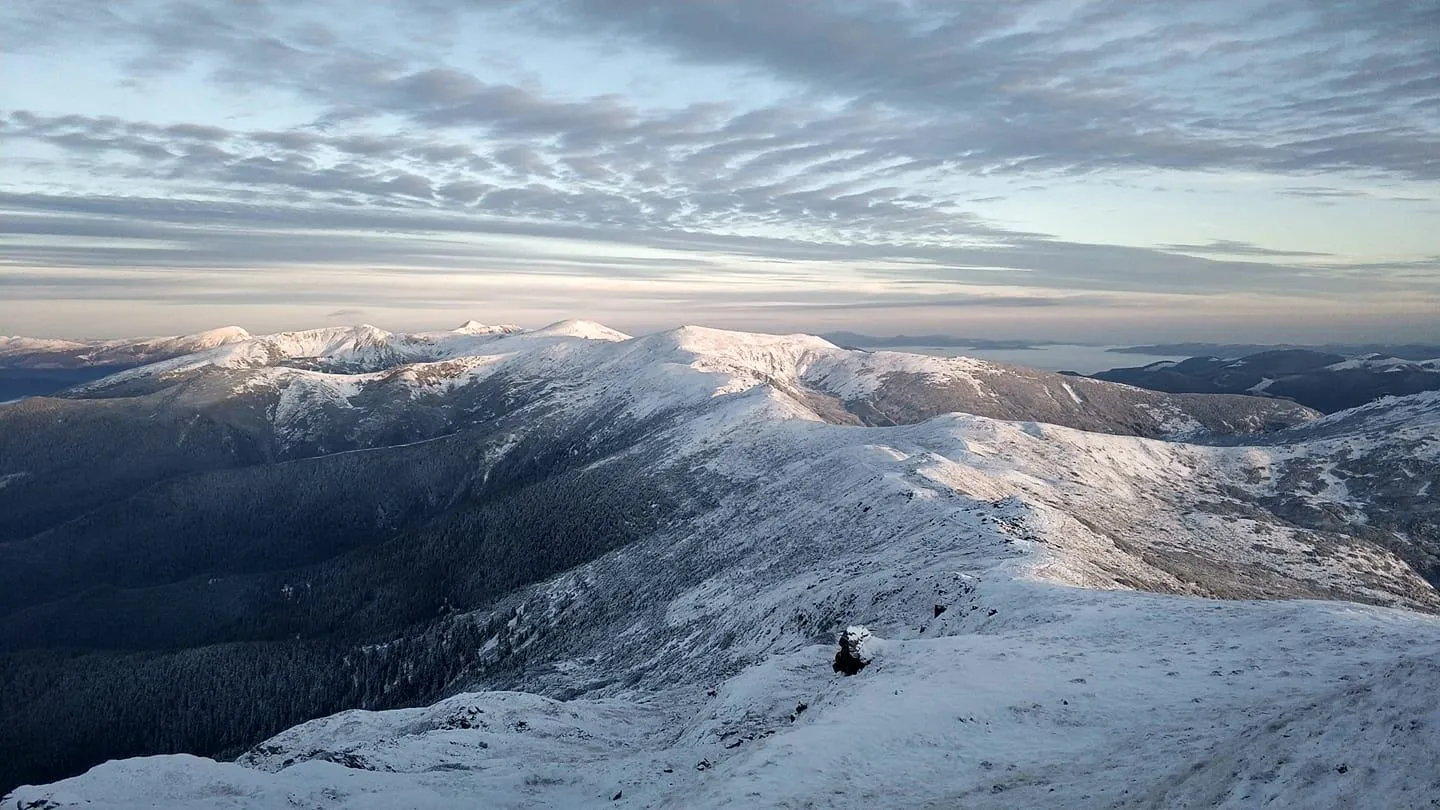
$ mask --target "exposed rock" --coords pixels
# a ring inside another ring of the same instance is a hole
[[[848,676],[855,675],[872,661],[872,652],[869,648],[873,636],[865,626],[850,626],[841,635],[838,642],[838,649],[833,664],[833,670]]]

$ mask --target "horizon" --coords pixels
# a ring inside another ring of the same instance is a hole
[[[117,336],[238,323],[262,332],[364,320],[407,331],[457,319],[549,323],[575,313],[632,332],[685,323],[766,332],[948,333],[1004,339],[1137,343],[1193,342],[1440,342],[1440,183],[1439,6],[1394,0],[1326,9],[1296,0],[1180,2],[1159,9],[1112,0],[1027,0],[994,8],[922,1],[777,5],[753,0],[684,4],[590,0],[509,0],[480,7],[429,0],[291,5],[23,0],[0,7],[0,36],[12,80],[0,88],[0,235],[0,334]]]
[[[1042,350],[1047,347],[1070,346],[1131,348],[1155,345],[1169,345],[1287,347],[1366,346],[1391,347],[1440,345],[1440,340],[1381,340],[1362,338],[1343,340],[1331,337],[1310,341],[1279,340],[1273,341],[1170,339],[1124,341],[1047,338],[1025,335],[1001,337],[956,332],[904,331],[885,333],[846,328],[786,330],[733,328],[703,323],[676,323],[640,329],[626,329],[592,318],[580,317],[522,323],[511,320],[485,320],[467,318],[460,322],[403,327],[360,321],[260,330],[238,323],[226,323],[200,329],[166,332],[148,331],[120,334],[0,334],[0,339],[24,339],[80,342],[95,341],[121,342],[186,337],[238,328],[250,338],[289,332],[302,332],[328,328],[341,329],[373,328],[396,335],[455,332],[470,326],[497,327],[515,327],[523,331],[535,331],[567,322],[591,323],[618,330],[631,337],[640,337],[689,327],[772,335],[849,336],[892,342],[904,338],[937,338],[956,342],[955,347],[999,349],[1006,351]],[[955,348],[924,343],[892,344],[889,348]],[[993,347],[970,346],[967,342],[1005,344]]]

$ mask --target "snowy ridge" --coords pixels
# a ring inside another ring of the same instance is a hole
[[[119,373],[76,389],[82,396],[132,393],[225,369],[242,373],[233,390],[255,390],[263,384],[244,375],[258,376],[276,390],[288,381],[315,385],[331,379],[345,389],[340,395],[348,400],[356,388],[384,390],[397,400],[441,396],[502,373],[511,385],[545,397],[547,410],[587,411],[605,402],[636,418],[699,405],[713,397],[738,394],[762,386],[775,387],[819,420],[856,424],[904,424],[959,410],[999,418],[1036,418],[1077,427],[1171,437],[1197,436],[1207,431],[1248,432],[1309,419],[1315,414],[1289,403],[1243,398],[1197,400],[964,358],[842,349],[814,336],[750,334],[691,326],[635,338],[592,322],[566,320],[532,332],[470,324],[455,332],[394,334],[369,326],[321,329],[261,336]],[[283,367],[353,375],[354,380],[277,375],[248,371]],[[449,375],[450,385],[436,385]]]
[[[24,353],[47,352],[83,349],[93,344],[75,341],[56,339],[30,338],[21,336],[0,336],[0,356],[7,356]]]
[[[195,353],[250,339],[250,334],[240,327],[229,326],[187,335],[123,340],[72,341],[0,336],[0,364],[35,368],[137,365]]]
[[[524,331],[522,327],[515,325],[486,325],[473,320],[469,320],[460,326],[452,330],[451,333],[474,335],[497,334],[508,334]]]
[[[405,364],[426,363],[472,356],[484,356],[490,344],[512,338],[580,338],[590,340],[624,340],[624,334],[582,322],[564,322],[531,332],[508,326],[488,326],[471,321],[452,331],[408,334],[392,333],[370,325],[324,328],[246,337],[172,359],[121,372],[86,386],[82,390],[100,390],[123,383],[150,378],[161,378],[211,368],[261,368],[299,364],[305,364],[336,372],[374,372]]]
[[[1319,431],[1331,426],[1350,424],[1361,421],[1374,426],[1389,425],[1403,426],[1419,419],[1433,420],[1440,409],[1440,391],[1430,391],[1402,397],[1386,397],[1359,407],[1326,416],[1305,427],[1310,431]]]

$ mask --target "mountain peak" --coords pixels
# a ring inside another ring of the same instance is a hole
[[[521,327],[509,324],[497,325],[484,324],[473,319],[469,319],[457,328],[450,330],[453,334],[477,335],[510,334],[524,331]]]
[[[662,334],[670,336],[682,347],[696,347],[709,348],[740,345],[755,346],[793,345],[814,348],[837,349],[834,344],[820,337],[806,333],[776,334],[721,329],[696,325],[685,325]]]
[[[175,345],[199,348],[209,348],[221,345],[251,339],[252,335],[243,327],[231,325],[207,330],[170,339]]]
[[[597,322],[585,320],[567,319],[550,324],[534,331],[534,335],[575,337],[593,340],[601,340],[615,342],[629,340],[631,336]]]

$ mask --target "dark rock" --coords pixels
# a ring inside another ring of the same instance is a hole
[[[854,675],[870,663],[870,655],[866,647],[871,635],[870,631],[862,626],[850,626],[842,633],[838,641],[838,648],[833,664],[834,671],[849,676]]]

